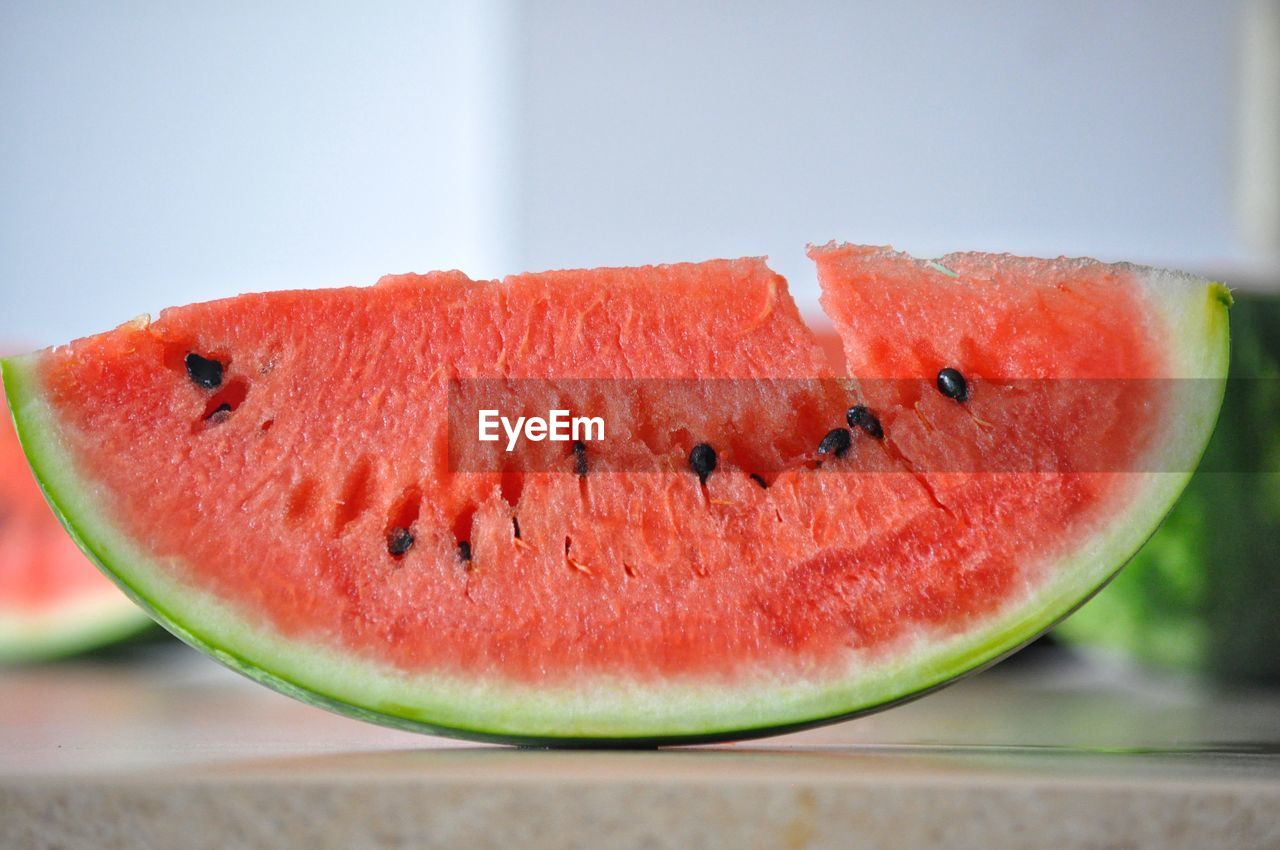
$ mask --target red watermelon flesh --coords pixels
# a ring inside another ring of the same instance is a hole
[[[801,320],[782,280],[758,260],[525,275],[476,283],[457,273],[387,277],[374,288],[261,294],[175,309],[5,366],[34,467],[84,546],[181,636],[278,689],[382,722],[465,735],[533,740],[696,740],[806,724],[886,704],[939,684],[1028,640],[1079,603],[1130,556],[1172,502],[1191,470],[1148,471],[1202,448],[1216,414],[1216,396],[1187,410],[1162,378],[1221,378],[1226,324],[1222,287],[1145,269],[962,254],[929,265],[883,249],[830,246],[812,251],[855,386],[832,392],[833,363]],[[588,449],[586,476],[566,453],[563,470],[458,471],[447,431],[451,380],[603,380],[612,389],[614,444],[667,463],[658,472],[614,471],[608,447]],[[658,404],[633,388],[653,379],[696,388],[719,379],[782,379],[782,395],[706,398],[670,393]],[[814,450],[859,401],[880,417],[883,441],[856,430],[847,455],[818,457]],[[937,392],[936,373],[946,365],[963,370],[973,396],[962,404]],[[191,352],[224,366],[217,387],[200,387],[186,369]],[[686,461],[698,442],[716,447],[719,465],[702,483]],[[413,538],[407,552],[391,552],[390,535],[401,528]]]
[[[144,613],[93,566],[62,528],[55,514],[51,512],[29,467],[8,415],[0,418],[0,661],[38,660],[96,647],[141,629],[149,621]]]

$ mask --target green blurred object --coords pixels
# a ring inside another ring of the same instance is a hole
[[[1236,292],[1231,317],[1231,374],[1218,425],[1196,475],[1161,528],[1114,581],[1053,633],[1069,642],[1106,647],[1158,666],[1193,670],[1224,681],[1280,683],[1280,296]]]

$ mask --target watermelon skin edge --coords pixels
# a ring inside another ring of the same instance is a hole
[[[289,696],[348,716],[396,728],[475,740],[537,746],[646,746],[748,739],[804,729],[862,715],[915,699],[1003,659],[1058,623],[1105,585],[1150,537],[1186,485],[1214,427],[1226,382],[1229,292],[1225,286],[1176,273],[1130,266],[1168,327],[1173,377],[1209,379],[1219,384],[1215,400],[1204,394],[1158,451],[1177,472],[1133,473],[1144,478],[1131,508],[1057,564],[1057,578],[1019,605],[968,633],[923,640],[904,654],[873,666],[861,665],[847,676],[814,681],[781,680],[766,672],[730,686],[681,682],[643,685],[624,681],[598,681],[579,689],[534,688],[440,676],[412,676],[375,661],[286,638],[250,621],[211,596],[176,584],[137,544],[114,527],[97,507],[94,486],[81,478],[62,442],[56,417],[44,399],[37,375],[39,354],[0,361],[6,391],[19,437],[46,498],[75,541],[119,587],[176,637],[240,673]]]
[[[116,643],[139,633],[152,626],[152,621],[130,600],[120,597],[114,599],[90,598],[82,604],[74,604],[54,612],[29,616],[15,613],[0,614],[0,663],[24,663],[54,660]]]

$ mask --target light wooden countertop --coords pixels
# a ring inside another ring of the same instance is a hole
[[[1280,848],[1280,692],[1220,692],[1185,680],[1159,679],[1043,649],[910,705],[837,726],[748,744],[655,751],[548,751],[472,745],[374,727],[300,704],[248,682],[176,644],[133,648],[108,659],[0,671],[0,847],[459,847],[902,848]]]

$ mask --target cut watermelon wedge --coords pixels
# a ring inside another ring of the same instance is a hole
[[[1138,267],[967,254],[924,263],[886,249],[833,245],[814,249],[826,311],[841,336],[854,384],[841,382],[777,276],[758,260],[524,275],[476,283],[457,273],[391,277],[370,288],[268,293],[173,309],[98,336],[3,363],[10,402],[32,465],[78,543],[173,633],[242,673],[298,698],[386,725],[479,739],[537,743],[673,743],[750,737],[842,719],[916,697],[1016,650],[1089,598],[1141,545],[1176,499],[1213,429],[1227,364],[1227,288],[1180,274]],[[456,386],[476,378],[529,387],[545,402],[585,383],[613,436],[600,444],[525,443],[541,465],[484,466],[449,419]]]
[[[95,568],[63,531],[32,476],[8,415],[0,418],[0,662],[28,662],[68,655],[109,644],[138,632],[150,623],[150,619]]]

